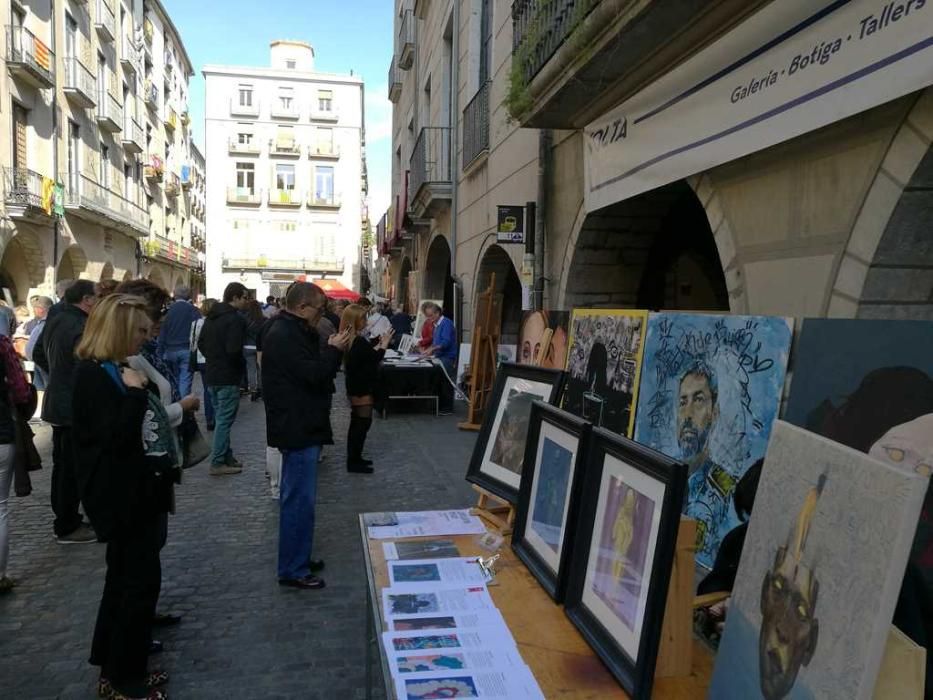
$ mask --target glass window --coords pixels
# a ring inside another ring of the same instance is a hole
[[[101,146],[100,156],[100,183],[105,189],[109,189],[110,182],[109,153],[109,146]]]
[[[319,201],[325,201],[329,202],[333,200],[334,192],[334,168],[331,166],[317,166],[315,174],[315,199]]]
[[[333,129],[322,127],[316,130],[317,148],[317,153],[328,154],[333,153],[333,148],[334,140]]]
[[[295,190],[295,166],[292,164],[276,164],[276,189],[281,190]]]
[[[236,185],[241,194],[247,192],[252,194],[255,186],[255,168],[253,163],[243,162],[236,162]]]
[[[251,85],[239,85],[239,106],[252,106],[253,102],[253,90]]]
[[[248,132],[239,132],[238,135],[238,144],[248,146],[252,144],[253,134]]]
[[[318,107],[320,111],[328,112],[332,111],[333,94],[331,90],[318,90]]]
[[[289,87],[283,87],[279,89],[279,100],[280,106],[283,110],[290,111],[293,107],[293,89]]]

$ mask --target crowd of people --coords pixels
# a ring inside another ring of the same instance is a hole
[[[162,648],[153,637],[154,627],[179,623],[180,617],[156,613],[161,583],[160,550],[165,546],[182,470],[209,458],[209,474],[220,477],[238,474],[245,468],[232,451],[230,437],[242,397],[263,401],[266,416],[267,474],[280,507],[278,581],[281,586],[302,589],[323,589],[323,560],[312,558],[318,464],[325,446],[334,443],[330,417],[338,372],[343,369],[351,419],[346,437],[347,472],[373,474],[373,462],[362,455],[378,390],[380,361],[401,335],[411,332],[412,319],[399,308],[392,313],[364,298],[355,303],[328,299],[318,286],[300,281],[291,285],[283,298],[256,302],[243,284],[229,283],[220,300],[203,299],[197,307],[188,288],[176,287],[173,295],[147,279],[119,283],[63,280],[56,287],[57,302],[43,295],[30,299],[31,310],[0,303],[0,372],[8,390],[0,393],[0,594],[11,592],[16,583],[6,576],[9,553],[8,507],[11,485],[19,497],[30,494],[29,472],[42,467],[31,429],[38,423],[51,425],[53,448],[50,496],[54,537],[59,544],[106,543],[106,576],[91,645],[90,663],[100,667],[99,695],[108,698],[166,698],[167,673],[148,670],[148,657]],[[451,374],[456,355],[456,332],[436,304],[426,303],[422,355],[436,357]],[[195,418],[203,403],[193,392],[195,372],[202,377],[204,424],[211,437],[208,443]]]

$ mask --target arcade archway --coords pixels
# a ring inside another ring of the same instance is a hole
[[[453,291],[454,281],[450,274],[451,251],[446,238],[442,235],[438,235],[432,241],[427,254],[423,285],[422,299],[441,300],[446,315],[453,317],[454,313],[453,304],[454,304]]]
[[[474,293],[478,295],[488,288],[493,274],[495,274],[495,291],[502,294],[502,315],[500,345],[517,345],[522,315],[522,294],[520,280],[511,259],[502,247],[494,244],[487,249],[482,258],[478,269]]]
[[[88,260],[86,255],[83,250],[78,245],[73,245],[66,249],[62,255],[56,269],[56,281],[65,280],[78,280],[86,270],[88,265]]]
[[[405,312],[411,315],[417,314],[417,309],[411,308],[409,289],[409,281],[412,270],[411,260],[406,256],[402,261],[396,291],[396,303],[401,304]]]

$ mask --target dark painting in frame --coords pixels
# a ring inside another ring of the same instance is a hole
[[[526,437],[532,401],[541,400],[553,405],[560,400],[565,378],[565,371],[502,362],[498,369],[492,395],[484,412],[483,423],[474,448],[466,479],[512,505],[517,502],[525,450]]]
[[[559,603],[563,601],[577,515],[577,509],[585,464],[585,456],[591,424],[576,416],[537,400],[532,406],[521,482],[511,543],[513,550],[552,598]]]
[[[656,451],[601,428],[591,430],[565,600],[565,612],[633,700],[650,699],[653,682],[687,476],[687,466]]]

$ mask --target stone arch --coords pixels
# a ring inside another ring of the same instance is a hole
[[[58,262],[55,279],[56,281],[66,279],[76,280],[82,277],[86,273],[88,266],[88,259],[85,253],[81,247],[77,245],[72,245],[64,250]]]
[[[409,257],[405,256],[402,260],[400,265],[396,290],[396,302],[402,305],[406,313],[413,315],[417,314],[417,309],[410,308],[409,280],[412,270],[412,264]]]
[[[150,281],[158,285],[164,289],[165,287],[165,281],[163,273],[157,268],[153,267],[149,272],[147,278]]]
[[[623,307],[743,311],[745,306],[744,289],[736,262],[734,240],[708,177],[704,175],[690,180],[681,180],[589,213],[581,207],[563,257],[557,308],[590,307]]]
[[[447,315],[453,317],[453,279],[450,273],[451,269],[451,248],[444,234],[437,234],[430,243],[425,257],[424,278],[422,284],[422,299],[440,300]]]
[[[103,265],[100,276],[100,281],[109,280],[114,279],[114,268],[113,264],[109,260]]]
[[[9,288],[14,301],[18,303],[25,303],[31,289],[39,286],[44,282],[45,272],[45,263],[43,251],[40,241],[37,235],[31,231],[21,230],[5,245],[0,263],[0,285]]]
[[[133,277],[132,273],[128,270],[126,271],[125,271],[123,276],[121,280],[125,282],[133,279]]]
[[[475,277],[473,310],[477,308],[478,295],[489,287],[492,274],[495,273],[495,290],[502,295],[502,315],[500,344],[517,345],[522,316],[522,293],[520,279],[512,259],[502,246],[494,243],[485,248],[480,257]]]
[[[827,316],[847,318],[933,318],[933,248],[930,244],[930,228],[933,224],[933,88],[928,88],[919,95],[895,134],[865,198],[840,261],[827,311]]]

